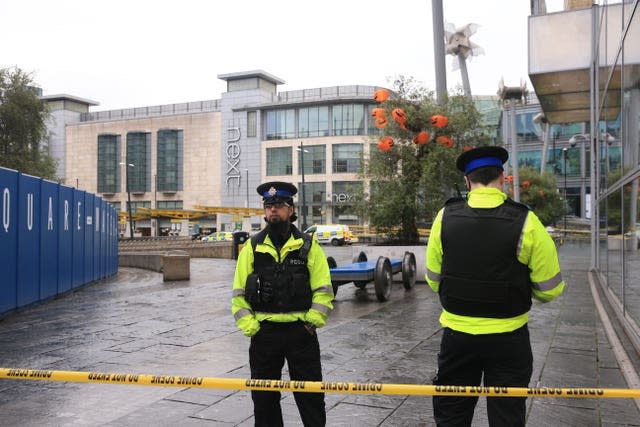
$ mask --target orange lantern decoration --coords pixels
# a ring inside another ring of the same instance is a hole
[[[435,115],[431,117],[432,125],[435,127],[443,127],[447,126],[448,122],[448,117],[441,115]]]
[[[512,175],[508,175],[507,178],[507,180],[509,184],[513,184],[513,177]]]
[[[371,114],[374,119],[375,117],[375,124],[376,128],[380,129],[385,127],[388,123],[385,109],[381,108],[373,108]]]
[[[386,136],[381,138],[378,144],[378,147],[380,151],[385,152],[390,152],[394,145],[394,141],[392,137],[388,136]]]
[[[545,196],[545,192],[543,190],[539,190],[539,193],[541,197],[544,197]]]
[[[463,148],[463,152],[469,151],[469,150],[473,149],[473,147],[469,145],[465,145]]]
[[[530,187],[531,183],[529,180],[526,180],[522,182],[521,186],[525,189],[526,189]]]
[[[373,108],[371,112],[371,114],[373,118],[377,118],[386,117],[385,109],[383,108]]]
[[[422,131],[413,136],[413,142],[418,145],[422,145],[426,144],[429,140],[430,139],[430,135],[428,131]]]
[[[436,138],[436,143],[444,146],[448,148],[452,148],[454,144],[452,139],[451,138],[447,136],[441,135]]]
[[[405,112],[401,108],[397,108],[392,111],[392,117],[397,124],[404,130],[408,130],[406,128],[406,123],[407,121]]]
[[[379,103],[386,101],[389,97],[389,92],[385,89],[379,89],[374,92],[374,100]]]

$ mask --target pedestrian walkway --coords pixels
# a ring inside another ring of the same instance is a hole
[[[229,308],[234,261],[217,259],[191,259],[191,281],[164,284],[161,273],[125,268],[115,277],[70,294],[11,315],[0,321],[0,366],[21,368],[248,378],[248,339],[236,330]],[[350,285],[341,286],[328,325],[319,332],[325,381],[429,384],[436,370],[436,356],[441,336],[438,299],[423,282],[407,293],[399,282],[394,285],[389,302],[379,303],[370,284],[363,292]],[[253,422],[250,394],[244,391],[0,380],[0,424],[4,426],[252,426]],[[594,307],[587,279],[589,245],[566,244],[560,248],[563,274],[568,283],[566,294],[550,304],[533,304],[530,326],[534,357],[532,386],[627,387]],[[326,394],[327,426],[434,426],[431,397]],[[640,426],[640,412],[630,399],[564,399],[536,398],[528,400],[528,426]],[[301,425],[291,393],[283,393],[283,408],[286,426]],[[351,261],[350,248],[324,247],[340,264]],[[487,426],[485,405],[481,397],[473,426]]]

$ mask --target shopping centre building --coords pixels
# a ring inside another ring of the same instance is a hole
[[[359,219],[351,210],[351,188],[359,184],[358,173],[363,156],[368,156],[370,142],[375,140],[377,131],[369,117],[375,103],[373,96],[376,86],[346,86],[278,92],[278,86],[285,82],[263,70],[218,75],[228,83],[222,99],[108,111],[88,112],[95,102],[67,95],[44,97],[51,105],[55,117],[54,138],[50,143],[51,151],[62,160],[60,173],[65,183],[98,194],[121,211],[125,211],[130,196],[133,214],[153,211],[153,217],[135,221],[136,232],[142,235],[162,235],[168,232],[185,234],[184,227],[190,224],[206,229],[224,231],[250,227],[255,230],[261,227],[261,200],[255,190],[258,184],[267,180],[282,180],[296,183],[300,189],[297,204],[307,223],[359,223]],[[194,217],[188,212],[208,207],[211,215]],[[183,219],[162,215],[168,211],[185,211]],[[238,209],[225,213],[228,208],[249,208],[245,212]]]

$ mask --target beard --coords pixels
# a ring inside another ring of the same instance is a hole
[[[282,235],[286,234],[289,230],[290,223],[289,220],[276,219],[270,220],[265,218],[267,222],[270,234],[271,233]]]

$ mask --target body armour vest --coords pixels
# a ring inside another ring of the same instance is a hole
[[[264,230],[250,240],[254,250],[254,273],[249,276],[246,290],[249,301],[254,311],[276,313],[281,313],[307,311],[312,306],[312,296],[309,272],[307,268],[307,256],[311,243],[311,238],[293,227],[292,235],[296,238],[302,238],[305,242],[300,249],[289,253],[279,264],[270,253],[255,252],[256,245],[263,242],[267,234]],[[270,292],[263,292],[267,288]]]
[[[470,208],[464,199],[452,199],[446,202],[442,222],[441,236],[443,253],[443,261],[439,294],[442,307],[449,312],[459,315],[492,318],[510,318],[526,313],[531,308],[531,286],[529,268],[518,261],[517,256],[521,236],[528,213],[528,207],[508,199],[499,207],[488,209]]]

